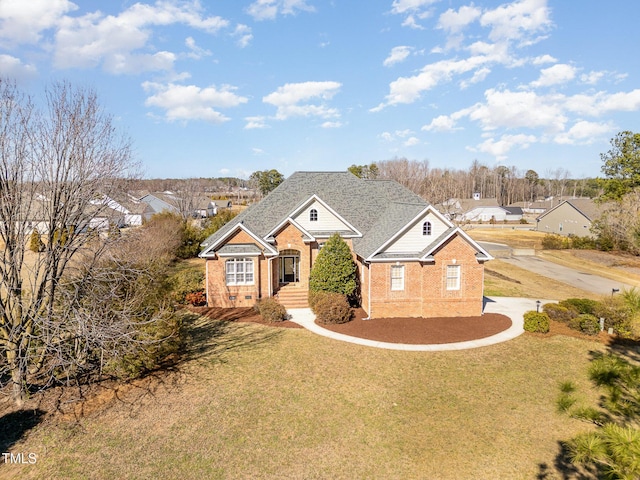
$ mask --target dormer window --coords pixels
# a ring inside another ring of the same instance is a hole
[[[423,223],[423,227],[422,232],[424,236],[430,236],[432,232],[432,227],[431,222],[428,221]]]
[[[318,213],[316,209],[311,209],[309,213],[309,220],[313,222],[318,221]]]

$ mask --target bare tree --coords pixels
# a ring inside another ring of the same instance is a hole
[[[10,82],[2,80],[0,84],[0,239],[3,249],[0,256],[0,381],[11,383],[13,400],[20,405],[33,379],[45,376],[51,379],[65,375],[66,361],[54,358],[65,348],[74,348],[80,338],[91,336],[85,322],[80,321],[79,310],[71,311],[68,295],[70,290],[65,287],[66,278],[89,278],[93,268],[99,264],[110,242],[90,233],[91,220],[105,214],[108,207],[98,200],[120,190],[121,183],[135,173],[129,141],[117,133],[109,116],[102,111],[94,91],[74,88],[67,83],[57,83],[46,90],[46,110],[42,112]],[[45,249],[36,253],[26,252],[31,228],[37,220]],[[118,295],[118,291],[112,291],[111,299]]]

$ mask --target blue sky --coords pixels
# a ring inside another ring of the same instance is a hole
[[[491,167],[500,164],[535,170],[542,176],[561,168],[577,178],[600,175],[600,153],[608,151],[610,139],[621,130],[639,131],[640,73],[635,51],[640,42],[640,2],[634,0],[601,1],[521,0],[511,2],[435,0],[229,0],[192,1],[0,0],[0,74],[14,79],[37,98],[45,85],[59,79],[94,88],[107,111],[133,140],[136,159],[143,163],[146,177],[245,176],[256,170],[275,168],[287,175],[297,170],[343,170],[352,164],[364,164],[399,157],[428,161],[432,168],[468,169],[474,159]]]

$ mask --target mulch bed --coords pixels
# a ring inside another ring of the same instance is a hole
[[[339,333],[361,338],[392,343],[417,344],[437,344],[452,343],[473,340],[490,336],[503,331],[510,327],[512,323],[508,317],[498,314],[488,313],[478,317],[438,318],[383,318],[371,320],[362,320],[367,316],[363,309],[356,309],[354,317],[349,323],[337,325],[331,325],[319,324],[324,328]],[[251,308],[190,307],[189,310],[211,319],[227,321],[256,323],[272,327],[289,328],[304,328],[294,322],[288,321],[273,323],[267,322]]]
[[[321,324],[322,327],[335,332],[367,339],[392,343],[413,344],[442,344],[460,342],[484,338],[501,332],[509,328],[512,324],[511,320],[505,315],[490,313],[477,317],[438,318],[384,318],[369,320],[362,320],[367,316],[362,309],[357,309],[353,320],[345,324],[333,325],[327,325]]]
[[[234,322],[248,322],[262,324],[270,327],[291,328],[303,328],[302,326],[290,321],[285,321],[276,323],[266,322],[252,307],[232,308],[208,307],[188,307],[188,310],[203,316],[214,320],[218,320]]]

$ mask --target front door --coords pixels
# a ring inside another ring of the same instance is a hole
[[[298,257],[294,256],[280,256],[280,283],[290,283],[298,281]]]

